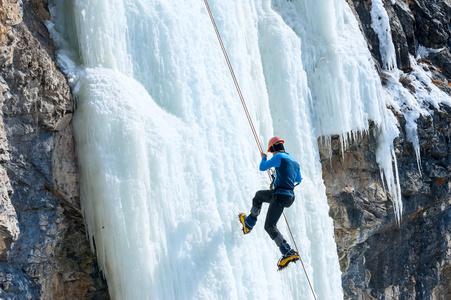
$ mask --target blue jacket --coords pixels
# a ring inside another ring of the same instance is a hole
[[[276,175],[274,182],[274,189],[276,194],[284,195],[294,197],[294,193],[293,190],[295,186],[295,183],[300,183],[302,180],[299,163],[290,156],[289,153],[284,152],[280,152],[276,154],[269,160],[265,157],[263,157],[259,167],[260,171],[266,171],[274,166]]]

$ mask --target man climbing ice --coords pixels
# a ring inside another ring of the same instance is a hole
[[[271,168],[275,168],[275,176],[271,185],[271,189],[257,191],[253,199],[252,206],[249,217],[244,213],[239,213],[239,219],[243,226],[243,233],[246,234],[250,233],[256,223],[258,215],[260,214],[263,202],[269,203],[267,214],[264,227],[269,235],[274,241],[281,251],[282,255],[278,263],[278,270],[285,268],[289,263],[299,261],[299,256],[297,252],[292,249],[277,228],[277,223],[285,207],[290,207],[296,198],[293,190],[296,184],[302,181],[299,163],[294,160],[284,149],[284,140],[276,136],[271,138],[268,144],[268,152],[272,152],[273,156],[270,160],[267,160],[267,155],[262,152],[261,155],[262,159],[259,167],[260,171],[265,171]]]

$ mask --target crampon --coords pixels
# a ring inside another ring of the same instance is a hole
[[[281,257],[278,262],[278,271],[279,271],[286,268],[289,264],[293,262],[294,263],[299,260],[299,256],[297,252],[293,251],[291,251]]]

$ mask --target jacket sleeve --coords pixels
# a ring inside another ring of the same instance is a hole
[[[281,162],[281,156],[282,155],[276,154],[269,160],[268,161],[266,157],[263,157],[262,159],[259,167],[260,171],[265,171],[273,167],[279,167]]]

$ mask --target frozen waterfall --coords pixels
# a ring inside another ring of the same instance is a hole
[[[74,124],[80,171],[82,207],[91,243],[96,250],[100,266],[106,276],[111,296],[115,299],[313,299],[303,269],[297,264],[281,272],[276,272],[279,252],[264,230],[262,216],[251,234],[243,237],[237,218],[238,211],[248,212],[254,192],[269,186],[267,175],[258,171],[260,156],[203,2],[188,0],[55,0],[50,3],[52,19],[47,25],[58,48],[58,64],[68,76],[77,105]],[[351,11],[344,0],[314,1],[257,0],[225,1],[209,0],[211,8],[263,147],[272,135],[284,137],[287,151],[300,163],[304,180],[296,190],[296,202],[285,212],[318,299],[343,299],[340,273],[333,229],[321,174],[317,137],[339,134],[345,147],[348,137],[368,130],[368,120],[374,120],[380,141],[378,161],[391,188],[395,184],[392,167],[392,140],[397,133],[394,119],[385,107],[384,93],[370,54]],[[279,226],[284,236],[289,237],[282,219]]]

